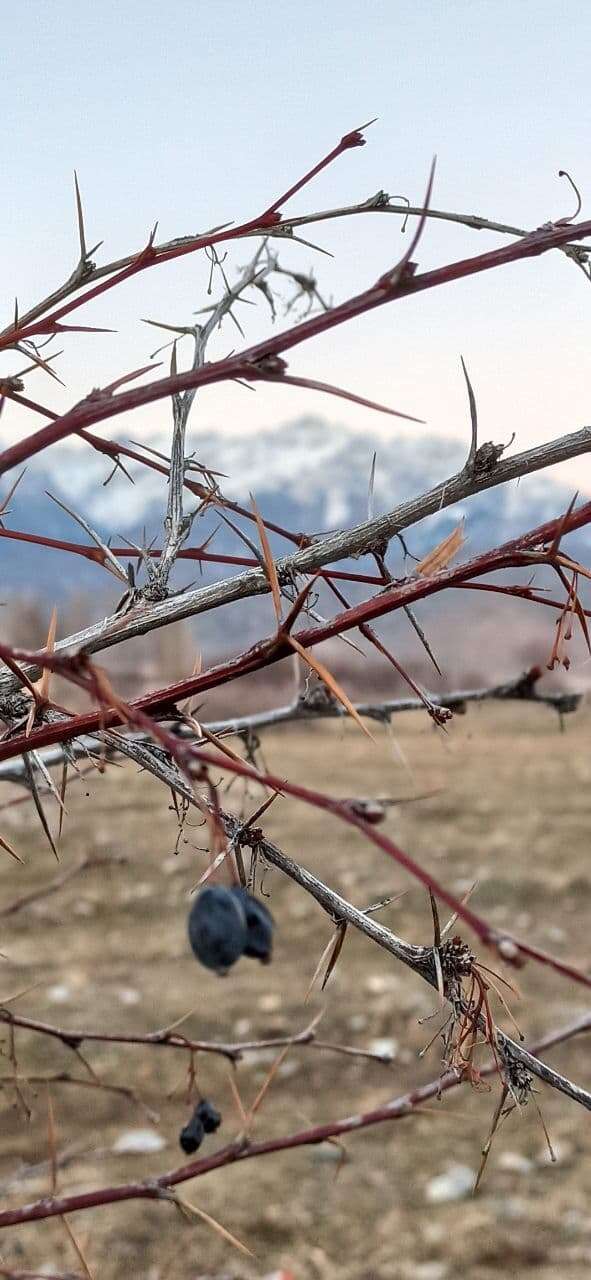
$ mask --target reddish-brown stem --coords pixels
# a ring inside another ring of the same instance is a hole
[[[0,537],[78,555],[101,565],[105,563],[105,553],[99,548],[52,538],[44,535],[0,527]],[[190,548],[183,547],[178,550],[176,558],[207,563],[223,564],[238,567],[259,568],[259,561],[253,558],[222,554],[211,553],[200,547]],[[323,578],[354,582],[366,585],[382,585],[383,580],[380,576],[336,570],[320,570],[318,576]],[[161,549],[151,547],[144,550],[131,546],[122,546],[110,547],[112,554],[119,558],[136,559],[144,557],[158,559],[162,554]]]
[[[286,332],[274,335],[237,355],[121,392],[116,395],[95,392],[55,422],[3,451],[0,455],[0,475],[53,444],[94,424],[186,390],[247,376],[250,381],[264,380],[269,371],[265,364],[270,358],[281,354],[309,339],[392,301],[558,248],[574,239],[580,240],[591,235],[591,220],[580,224],[556,225],[551,229],[542,229],[511,244],[478,256],[458,261],[419,275],[406,271],[398,275],[395,269],[382,277],[369,289],[331,309],[302,322]]]
[[[364,129],[368,128],[372,121],[344,135],[336,146],[319,162],[291,187],[286,191],[265,211],[266,215],[276,213],[284,204],[345,151],[357,147],[365,145],[365,140],[362,135]]]
[[[176,1186],[232,1164],[306,1146],[314,1145],[380,1124],[408,1117],[423,1104],[460,1085],[463,1079],[458,1072],[450,1071],[445,1075],[370,1111],[274,1138],[256,1142],[235,1142],[206,1157],[192,1161],[149,1181],[133,1182],[60,1197],[46,1197],[30,1204],[0,1212],[0,1229],[7,1227],[135,1199],[166,1200],[170,1191]],[[549,1034],[531,1047],[530,1052],[535,1054],[589,1030],[591,1020],[587,1016],[562,1030]],[[498,1063],[493,1059],[481,1069],[480,1074],[483,1078],[498,1073]]]

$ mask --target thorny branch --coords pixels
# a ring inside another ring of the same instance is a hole
[[[255,835],[243,829],[239,820],[217,807],[216,816],[222,824],[230,847],[243,838],[263,860],[275,866],[313,897],[336,924],[344,922],[352,925],[391,954],[432,986],[438,987],[433,948],[408,944],[365,912],[356,908],[257,831]],[[117,740],[124,753],[180,794],[191,805],[195,805],[202,810],[205,802],[202,797],[198,804],[193,790],[176,769],[152,748],[136,743],[123,743],[119,734],[114,740],[106,734],[107,741],[114,745]],[[591,1109],[591,1094],[555,1074],[552,1078],[546,1065],[539,1063],[516,1042],[496,1029],[497,1046],[544,1081]]]
[[[242,233],[244,238],[263,234],[269,237],[295,239],[294,229],[319,222],[332,221],[357,215],[374,214],[390,214],[405,219],[425,216],[429,219],[462,225],[470,229],[517,237],[525,237],[532,233],[521,227],[476,215],[430,208],[426,213],[423,207],[399,202],[381,190],[367,199],[354,204],[292,217],[284,216],[278,224],[247,230]],[[82,256],[71,276],[51,294],[20,317],[20,326],[29,325],[49,310],[92,281],[98,281],[133,266],[141,255],[139,251],[98,267],[90,258],[98,245]],[[154,262],[167,261],[169,252],[179,249],[191,252],[200,247],[199,242],[203,239],[198,235],[186,235],[154,246]],[[588,272],[588,252],[581,244],[571,243],[562,250]],[[8,325],[0,334],[4,340],[15,336],[14,325]]]
[[[564,691],[540,691],[537,684],[542,674],[540,668],[533,668],[515,679],[496,685],[468,690],[456,690],[446,694],[426,693],[428,700],[435,706],[453,711],[456,715],[463,714],[469,704],[489,701],[504,701],[531,702],[554,709],[561,716],[575,712],[580,705],[583,695]],[[204,727],[219,739],[229,735],[248,735],[260,729],[285,723],[347,717],[344,708],[329,695],[316,696],[303,693],[290,704],[251,714],[214,721],[204,721]],[[395,715],[410,711],[424,711],[424,700],[410,697],[371,702],[354,702],[355,709],[359,715],[382,724],[388,724]],[[68,760],[84,758],[95,745],[95,737],[77,737],[65,747],[48,748],[38,754],[47,769]],[[27,785],[26,772],[21,757],[0,762],[0,780]],[[173,732],[199,745],[206,743],[191,727],[172,720]],[[150,741],[146,734],[135,734],[130,739],[142,742]],[[118,750],[114,742],[108,749],[109,754]]]
[[[242,378],[250,382],[268,381],[281,382],[288,368],[281,356],[299,344],[393,301],[532,256],[537,256],[567,243],[571,232],[582,238],[591,236],[591,220],[571,227],[557,225],[539,230],[507,247],[420,274],[409,268],[409,259],[416,242],[416,237],[404,257],[364,292],[285,331],[263,341],[237,354],[188,372],[174,374],[133,389],[116,392],[121,383],[137,377],[142,370],[118,380],[107,387],[94,392],[55,422],[0,453],[0,476],[51,445],[98,423],[183,391]],[[365,405],[372,403],[338,388],[336,392]],[[382,411],[404,417],[409,416],[383,406],[371,405]],[[299,379],[300,385],[306,385],[306,379]],[[308,383],[316,388],[322,384]]]
[[[166,542],[150,585],[150,592],[145,594],[147,598],[163,599],[168,593],[168,579],[177,558],[189,534],[198,509],[189,515],[183,513],[183,492],[188,464],[186,457],[186,434],[189,416],[197,391],[193,389],[172,396],[172,405],[174,425],[168,483],[168,506],[165,524]],[[261,267],[260,260],[265,248],[264,241],[248,265],[241,274],[237,284],[232,287],[228,284],[223,267],[212,249],[212,267],[217,266],[223,277],[225,290],[219,302],[212,306],[207,321],[181,333],[179,337],[189,334],[193,339],[193,359],[190,367],[193,372],[202,368],[205,362],[207,344],[227,314],[231,316],[242,334],[239,323],[233,313],[233,306],[241,300],[242,294],[256,283],[262,288],[266,277],[275,269],[276,263],[268,254],[266,263]],[[173,345],[173,358],[170,373],[176,373],[176,361],[177,341]]]

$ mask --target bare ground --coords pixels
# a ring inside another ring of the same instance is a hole
[[[261,1137],[367,1109],[438,1075],[437,1045],[419,1062],[417,1054],[434,1027],[417,1021],[434,1010],[433,993],[366,939],[349,935],[327,992],[304,1003],[305,991],[331,930],[321,911],[274,870],[264,882],[277,923],[276,959],[268,968],[243,959],[224,981],[197,967],[184,938],[189,890],[204,867],[203,832],[191,827],[175,857],[176,821],[164,791],[128,768],[71,788],[58,870],[29,802],[1,814],[0,829],[27,861],[23,868],[1,854],[0,902],[4,907],[89,853],[113,860],[2,920],[2,995],[40,983],[14,1005],[20,1013],[73,1028],[151,1031],[195,1010],[183,1028],[196,1038],[257,1039],[300,1029],[323,1007],[322,1038],[359,1047],[390,1040],[395,1056],[391,1066],[302,1047],[291,1050],[273,1081],[254,1132]],[[248,1261],[204,1224],[185,1223],[170,1204],[138,1201],[69,1219],[94,1277],[109,1280],[129,1275],[155,1280],[266,1277],[283,1269],[299,1280],[444,1280],[457,1274],[480,1280],[507,1276],[584,1280],[591,1268],[591,1124],[589,1114],[545,1090],[540,1100],[559,1159],[551,1165],[534,1109],[508,1119],[494,1146],[480,1195],[432,1202],[433,1180],[458,1165],[476,1170],[497,1094],[473,1094],[466,1085],[419,1115],[345,1139],[344,1151],[326,1144],[250,1162],[186,1185],[183,1194],[240,1238],[257,1256]],[[591,810],[590,714],[569,717],[562,735],[553,712],[528,706],[472,709],[443,736],[412,714],[396,722],[396,741],[380,731],[374,747],[350,724],[287,729],[264,736],[265,759],[285,774],[344,795],[438,793],[427,800],[392,810],[386,829],[458,894],[477,878],[476,907],[493,922],[532,937],[540,946],[589,966],[589,837]],[[177,1134],[186,1119],[187,1056],[173,1049],[85,1044],[84,1057],[101,1081],[133,1088],[140,1101],[79,1084],[52,1084],[61,1193],[154,1175],[183,1161]],[[359,906],[406,889],[380,917],[409,941],[429,941],[429,909],[422,890],[358,834],[284,799],[270,809],[265,831]],[[33,1113],[27,1123],[13,1085],[8,1036],[4,1033],[0,1183],[6,1207],[48,1194],[47,1094],[45,1085],[21,1082],[22,1097]],[[589,993],[531,965],[518,976],[523,998],[513,1008],[529,1038],[586,1010]],[[7,1231],[0,1237],[1,1268],[83,1272],[63,1225],[57,1219]],[[92,1080],[82,1061],[59,1043],[22,1031],[15,1038],[21,1076],[68,1072],[80,1080]],[[198,1062],[199,1087],[223,1110],[224,1126],[202,1149],[205,1155],[240,1129],[224,1060],[203,1055]],[[552,1064],[590,1088],[589,1043],[583,1038],[551,1052]],[[235,1080],[246,1105],[252,1100],[271,1064],[268,1054],[239,1063]],[[115,1145],[137,1130],[152,1132],[164,1145],[149,1155],[118,1152]],[[242,800],[236,783],[229,796]]]

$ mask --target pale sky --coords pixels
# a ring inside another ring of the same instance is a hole
[[[99,263],[139,248],[158,218],[159,240],[254,215],[322,156],[346,131],[377,115],[365,148],[348,152],[283,210],[298,213],[361,200],[380,188],[420,203],[434,152],[438,158],[433,207],[473,213],[531,228],[574,211],[573,193],[556,171],[567,168],[581,188],[584,218],[591,216],[589,51],[591,38],[591,5],[580,0],[364,0],[215,0],[170,0],[166,6],[151,0],[24,0],[3,8],[0,96],[5,174],[0,258],[6,323],[18,294],[21,311],[69,275],[76,250],[72,171],[78,169],[90,242],[104,238]],[[591,423],[589,337],[591,287],[572,263],[556,252],[391,305],[290,353],[290,371],[326,380],[426,419],[428,430],[468,437],[468,418],[458,356],[464,354],[477,392],[483,439],[506,440],[515,431],[520,449]],[[117,335],[69,335],[59,368],[66,392],[37,371],[28,382],[28,392],[60,412],[90,389],[142,364],[158,344],[158,334],[140,323],[141,315],[185,324],[206,300],[207,263],[199,255],[158,267],[76,314],[81,323],[114,326]],[[398,258],[407,241],[394,217],[368,216],[307,229],[311,239],[335,253],[334,261],[297,245],[285,249],[285,262],[304,270],[314,265],[322,292],[336,301],[366,286]],[[194,407],[192,428],[252,431],[311,412],[362,429],[413,432],[420,443],[421,430],[311,392],[260,386],[255,394],[224,385],[204,390]],[[497,246],[502,238],[431,221],[417,254],[421,270]],[[168,428],[170,408],[164,403],[115,422],[112,432],[122,438]],[[557,478],[591,490],[591,455],[555,470]],[[269,332],[263,305],[258,310],[242,308],[249,341]],[[27,419],[9,405],[0,424],[4,441],[24,432]],[[235,247],[227,268],[246,263],[247,246]],[[234,347],[237,334],[228,328],[217,352]],[[22,361],[4,356],[0,372],[15,371]]]

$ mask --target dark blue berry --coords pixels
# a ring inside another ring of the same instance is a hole
[[[241,903],[246,916],[247,937],[243,955],[259,959],[262,963],[268,963],[272,955],[273,933],[274,924],[272,916],[267,907],[243,887],[236,887],[230,891]]]
[[[188,921],[188,931],[191,947],[198,960],[206,967],[223,974],[231,967],[245,950],[248,937],[246,915],[242,902],[230,889],[220,886],[208,886],[201,891],[192,906]]]
[[[205,1133],[215,1132],[220,1126],[222,1119],[221,1115],[211,1102],[207,1099],[202,1099],[197,1106],[195,1113],[202,1125]]]
[[[182,1150],[187,1154],[193,1154],[200,1146],[203,1140],[205,1130],[196,1110],[191,1119],[181,1131],[179,1136],[179,1140]]]

